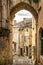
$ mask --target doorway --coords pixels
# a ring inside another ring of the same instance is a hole
[[[43,55],[43,30],[42,28],[41,35],[41,55]]]
[[[28,46],[26,46],[26,56],[28,56]]]

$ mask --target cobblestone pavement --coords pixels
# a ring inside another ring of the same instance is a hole
[[[28,57],[24,57],[18,56],[14,56],[13,59],[13,65],[33,65],[31,59],[28,59]]]

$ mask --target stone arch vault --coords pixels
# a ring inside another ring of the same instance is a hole
[[[35,7],[33,7],[27,3],[22,2],[18,3],[15,7],[14,5],[10,11],[10,19],[13,19],[15,17],[15,13],[16,13],[21,10],[24,9],[25,9],[31,12],[33,16],[34,16],[37,21],[38,17],[38,14],[36,10],[33,8]]]

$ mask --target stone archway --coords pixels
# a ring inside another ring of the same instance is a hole
[[[36,7],[35,6],[37,6],[37,4],[33,3],[33,4],[28,3],[28,0],[18,0],[18,1],[21,1],[18,4],[16,3],[16,5],[15,5],[10,9],[10,5],[13,5],[13,4],[11,4],[11,2],[10,1],[14,2],[13,1],[17,1],[17,0],[6,0],[4,1],[4,0],[1,0],[1,6],[0,6],[1,7],[0,10],[1,10],[1,13],[0,14],[1,17],[0,18],[1,20],[0,21],[1,21],[1,24],[0,25],[2,26],[2,29],[0,29],[0,33],[2,35],[2,38],[1,39],[2,39],[2,41],[4,41],[5,44],[4,49],[1,49],[1,51],[0,51],[0,64],[3,65],[5,64],[5,65],[12,65],[12,27],[9,24],[12,23],[12,20],[14,18],[16,12],[18,12],[19,10],[21,10],[21,9],[25,9],[31,12],[35,18],[36,20],[36,29],[37,29],[37,22],[38,22],[38,14],[36,10]],[[36,49],[37,49],[37,33],[36,33]],[[6,27],[8,23],[8,28],[6,29]],[[3,35],[5,35],[3,39]],[[35,6],[33,4],[35,4]],[[10,17],[10,20],[9,17]],[[15,4],[15,2],[14,3]],[[4,17],[6,17],[4,18]],[[5,23],[3,24],[3,23]],[[9,28],[11,28],[9,29]],[[7,37],[7,36],[9,36]],[[5,26],[4,26],[5,25]],[[11,29],[11,30],[10,29]],[[10,31],[9,30],[10,30]],[[3,44],[2,45],[3,45]],[[6,47],[7,46],[7,47]]]
[[[31,12],[33,16],[34,16],[37,21],[38,17],[38,14],[36,10],[30,5],[27,3],[22,2],[13,7],[12,8],[10,12],[10,19],[13,19],[15,17],[15,13],[16,13],[21,10],[24,9],[25,9]]]
[[[37,28],[38,18],[38,14],[36,10],[30,5],[26,3],[22,2],[13,7],[10,11],[10,21],[11,19],[10,23],[12,23],[12,19],[15,17],[15,13],[16,13],[21,10],[24,9],[25,9],[31,12],[33,15],[36,21],[36,63],[37,61]]]

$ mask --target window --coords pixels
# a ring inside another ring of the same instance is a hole
[[[26,43],[26,36],[24,36],[24,40]]]

